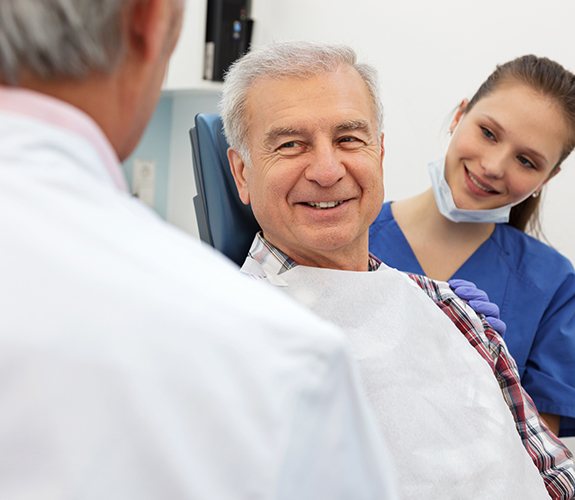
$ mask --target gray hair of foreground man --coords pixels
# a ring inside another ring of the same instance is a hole
[[[309,78],[322,73],[335,71],[342,66],[350,66],[356,69],[366,84],[373,101],[373,107],[378,128],[382,131],[383,121],[383,109],[379,93],[377,73],[372,66],[358,63],[355,52],[347,46],[314,43],[310,42],[283,42],[260,48],[250,52],[233,64],[226,75],[222,98],[219,106],[222,117],[226,137],[231,148],[239,152],[246,161],[250,158],[246,139],[248,126],[246,112],[246,103],[249,90],[256,80],[264,78],[278,79],[283,78]]]
[[[0,82],[7,85],[18,85],[23,70],[43,79],[64,78],[82,78],[93,72],[109,73],[115,68],[123,53],[124,45],[122,37],[122,11],[132,0],[0,0]]]

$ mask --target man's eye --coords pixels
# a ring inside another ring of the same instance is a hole
[[[480,128],[482,133],[487,139],[491,140],[495,140],[496,139],[495,135],[487,128],[482,126]]]
[[[365,143],[357,137],[350,136],[346,136],[338,139],[338,143],[349,149],[352,149],[360,146]]]
[[[517,158],[519,162],[521,165],[531,169],[535,169],[537,168],[535,164],[525,156],[519,155]]]
[[[301,142],[293,140],[295,141],[288,141],[280,145],[277,150],[280,154],[286,156],[300,154],[304,150],[304,146]]]

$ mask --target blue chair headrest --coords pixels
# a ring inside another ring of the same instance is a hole
[[[200,114],[195,116],[195,126],[190,131],[192,146],[194,173],[197,191],[194,201],[200,238],[221,252],[237,264],[241,266],[245,259],[254,237],[260,229],[250,207],[243,204],[239,197],[227,158],[228,145],[224,135],[222,121],[218,114]]]

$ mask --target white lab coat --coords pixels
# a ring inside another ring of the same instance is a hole
[[[94,499],[119,500],[238,499],[394,499],[380,437],[361,393],[341,334],[274,291],[241,275],[226,260],[169,226],[114,184],[91,144],[82,137],[35,119],[0,111],[0,499]]]

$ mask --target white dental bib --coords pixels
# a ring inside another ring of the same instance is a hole
[[[496,379],[490,368],[451,321],[425,293],[404,274],[383,265],[378,272],[350,272],[298,266],[277,276],[267,276],[268,280],[322,317],[338,325],[347,333],[364,382],[365,390],[375,411],[396,465],[402,498],[411,499],[540,499],[549,498],[542,479],[523,446]],[[256,262],[252,261],[243,270],[258,275]]]

